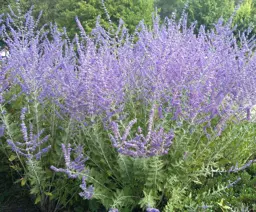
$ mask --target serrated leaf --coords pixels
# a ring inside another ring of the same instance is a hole
[[[37,194],[41,191],[36,187],[32,187],[30,190],[30,194]]]
[[[230,210],[232,208],[226,205],[221,207],[224,209],[226,209]]]
[[[11,162],[15,160],[17,157],[16,155],[11,155],[8,160]]]
[[[27,180],[25,179],[27,178],[22,178],[21,181],[21,186],[24,186],[25,185]]]
[[[194,180],[193,182],[198,185],[202,185],[203,184],[199,181]]]
[[[35,204],[38,204],[41,200],[41,196],[37,196],[36,201],[35,199]]]
[[[46,195],[51,197],[53,194],[50,192],[44,192],[45,194]]]
[[[10,167],[15,170],[18,170],[18,167],[15,165],[11,165]]]

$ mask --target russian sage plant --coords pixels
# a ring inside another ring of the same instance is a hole
[[[52,24],[38,28],[39,18],[34,20],[31,9],[27,14],[15,13],[11,8],[10,13],[0,17],[0,37],[9,48],[10,56],[0,64],[0,131],[1,147],[7,160],[15,164],[21,178],[21,185],[26,184],[36,202],[45,211],[79,210],[79,205],[92,211],[155,211],[198,211],[210,208],[217,210],[224,206],[222,198],[243,180],[243,176],[235,176],[252,167],[255,161],[254,128],[252,110],[255,105],[256,82],[255,73],[255,39],[247,39],[246,33],[242,33],[238,36],[234,35],[230,22],[224,23],[221,18],[209,32],[201,25],[199,32],[195,34],[195,25],[187,26],[185,13],[179,23],[175,22],[175,17],[166,18],[162,24],[157,15],[153,16],[153,28],[149,27],[141,21],[134,34],[130,34],[122,20],[117,30],[102,28],[99,18],[91,34],[86,34],[81,23],[75,18],[80,32],[72,39],[68,38],[66,30]],[[223,175],[227,176],[225,180],[216,182]]]

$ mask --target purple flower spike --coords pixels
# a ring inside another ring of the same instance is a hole
[[[49,139],[49,135],[46,136],[42,139],[40,139],[41,135],[43,134],[44,130],[42,130],[36,134],[33,133],[33,125],[30,125],[29,134],[27,127],[25,123],[25,118],[26,108],[22,109],[20,118],[22,123],[21,124],[21,129],[23,136],[23,142],[15,142],[11,140],[7,140],[7,144],[10,146],[13,151],[20,155],[29,159],[33,159],[40,160],[42,156],[43,155],[47,153],[50,149],[51,145],[44,147],[43,146],[48,140]]]
[[[62,144],[62,150],[64,155],[65,163],[65,169],[61,168],[56,168],[55,166],[51,166],[51,169],[56,172],[62,172],[68,175],[69,178],[77,178],[81,175],[86,174],[86,175],[88,174],[88,170],[85,169],[85,164],[84,164],[88,159],[89,158],[85,158],[83,154],[83,148],[82,146],[78,146],[74,149],[72,149],[70,144],[67,145],[67,146],[64,144]],[[76,158],[73,160],[71,160],[71,153],[72,151],[75,152]]]
[[[245,170],[245,169],[249,167],[254,163],[256,163],[256,159],[252,160],[250,160],[245,164],[241,167],[240,166],[239,168],[237,163],[236,165],[231,167],[228,172],[230,173],[234,172],[234,173]]]
[[[115,208],[110,208],[108,212],[119,212],[119,210]]]
[[[146,212],[161,212],[157,209],[153,208],[148,208],[147,207]]]
[[[1,125],[0,128],[0,137],[4,136],[5,129],[4,125]]]
[[[153,124],[155,107],[154,105],[150,113],[148,128],[148,132],[146,136],[143,135],[141,127],[139,127],[135,137],[130,139],[127,139],[133,126],[137,120],[135,119],[130,121],[124,132],[123,136],[120,135],[119,128],[117,123],[112,122],[111,128],[112,126],[113,135],[110,135],[111,140],[113,145],[119,153],[133,157],[150,157],[154,156],[167,154],[172,143],[172,138],[173,140],[174,135],[172,131],[165,133],[163,127],[158,130],[153,129]]]
[[[70,144],[66,145],[62,143],[62,148],[64,156],[65,162],[65,168],[57,168],[54,166],[49,167],[53,170],[52,171],[65,173],[69,178],[77,179],[82,177],[82,183],[79,187],[83,190],[79,194],[82,198],[86,199],[90,199],[93,197],[94,189],[94,188],[91,184],[88,188],[86,182],[86,181],[88,174],[89,171],[85,168],[85,162],[89,159],[84,157],[83,152],[83,148],[82,146],[78,146],[74,149],[72,149]],[[74,152],[76,157],[73,161],[71,158],[71,153]]]
[[[86,185],[86,181],[85,183],[86,177],[83,177],[82,180],[82,185],[81,183],[80,187],[83,191],[84,192],[80,192],[79,195],[85,199],[91,199],[93,195],[94,191],[94,188],[91,184],[88,188]]]

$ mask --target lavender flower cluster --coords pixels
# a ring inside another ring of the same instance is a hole
[[[161,212],[157,209],[153,208],[148,208],[147,207],[146,212]]]
[[[172,140],[174,136],[173,132],[165,133],[162,127],[158,130],[153,130],[153,124],[155,108],[154,104],[150,114],[148,128],[148,132],[146,136],[143,135],[141,127],[138,128],[135,138],[128,139],[128,136],[130,136],[132,127],[136,123],[136,119],[130,121],[124,132],[122,136],[121,136],[117,122],[112,122],[112,128],[113,134],[110,135],[113,146],[117,149],[119,153],[130,156],[135,157],[147,157],[159,155],[167,154],[172,143]]]
[[[89,158],[85,158],[83,154],[83,147],[81,146],[76,147],[74,150],[71,148],[71,144],[68,144],[67,146],[64,144],[62,144],[62,151],[64,155],[66,169],[60,168],[56,168],[55,166],[51,166],[51,169],[55,171],[56,172],[62,172],[68,175],[69,178],[78,178],[84,171],[84,174],[88,174],[86,170],[85,169],[85,163],[88,159]],[[76,156],[75,160],[72,161],[71,158],[71,153],[72,149],[74,151]]]
[[[36,29],[38,22],[33,19],[30,11],[24,18],[24,25],[14,27],[15,16],[9,15],[2,27],[2,38],[10,49],[10,57],[4,66],[4,70],[11,70],[9,77],[13,85],[18,84],[24,93],[29,94],[36,92],[41,100],[45,99],[64,100],[58,102],[61,107],[72,116],[78,118],[89,115],[114,111],[127,101],[127,96],[134,96],[138,99],[148,102],[156,101],[168,105],[167,110],[173,114],[174,119],[184,118],[203,121],[211,119],[217,116],[228,116],[255,105],[255,79],[254,74],[256,57],[253,53],[254,40],[248,40],[245,34],[241,34],[239,42],[233,34],[230,25],[225,24],[220,20],[212,31],[205,31],[204,26],[200,28],[199,34],[195,34],[193,25],[187,28],[185,20],[183,25],[177,23],[172,19],[166,19],[164,24],[160,25],[158,16],[154,19],[153,30],[149,29],[142,21],[138,26],[135,34],[130,35],[121,22],[117,32],[112,34],[101,27],[98,22],[90,37],[86,34],[78,20],[77,21],[81,30],[81,37],[77,37],[71,43],[64,33],[59,32],[56,26],[50,26],[50,34],[44,33],[44,29]]]
[[[34,133],[33,135],[33,126],[31,123],[30,126],[29,135],[28,132],[27,127],[25,123],[25,118],[26,108],[23,108],[21,114],[20,118],[21,120],[21,129],[23,136],[23,138],[24,142],[15,142],[9,139],[7,141],[8,144],[12,149],[16,153],[29,159],[33,159],[33,158],[37,160],[41,159],[42,155],[46,153],[50,150],[51,146],[51,145],[45,146],[47,147],[42,148],[42,145],[48,141],[49,137],[49,135],[45,136],[44,138],[40,140],[41,135],[43,134],[44,130],[42,130],[35,135]]]
[[[158,16],[154,17],[152,30],[142,22],[138,25],[134,34],[129,34],[122,21],[116,31],[108,31],[103,28],[98,20],[95,28],[90,35],[87,35],[78,19],[76,20],[81,33],[71,41],[63,29],[61,33],[55,25],[50,25],[46,31],[46,26],[38,28],[39,18],[34,20],[31,9],[24,17],[19,17],[11,11],[1,23],[1,39],[9,46],[10,55],[7,61],[2,64],[0,82],[6,81],[21,88],[21,93],[25,94],[32,101],[37,100],[42,103],[51,101],[59,107],[63,113],[75,119],[82,121],[89,116],[110,116],[115,113],[122,113],[127,103],[132,100],[146,105],[160,104],[166,114],[170,114],[173,120],[188,120],[194,123],[209,122],[216,117],[220,117],[220,129],[231,118],[250,118],[250,110],[256,103],[256,81],[255,74],[256,56],[253,52],[255,47],[255,40],[246,38],[246,33],[241,33],[239,39],[233,34],[230,21],[226,25],[221,19],[211,31],[206,31],[202,25],[197,35],[194,25],[187,27],[186,17],[177,24],[175,18],[167,19],[161,24]],[[112,122],[113,135],[112,140],[114,146],[120,153],[137,157],[141,157],[166,154],[171,144],[173,136],[172,132],[167,133],[161,128],[157,130],[150,126],[145,137],[140,127],[134,138],[126,139],[136,120],[132,120],[129,124],[124,135],[120,136],[118,123]],[[0,102],[4,101],[3,96],[7,91],[0,86]]]
[[[245,169],[249,167],[254,163],[256,162],[256,159],[252,160],[250,160],[245,164],[241,167],[240,166],[239,168],[237,163],[236,166],[232,166],[228,171],[230,173],[234,172],[232,173],[234,173],[245,170]]]
[[[0,137],[4,136],[5,129],[4,125],[1,125],[0,128]]]
[[[111,208],[108,212],[119,212],[119,210],[115,208]]]
[[[85,167],[85,162],[89,159],[84,157],[83,152],[83,148],[82,146],[78,146],[74,149],[72,149],[70,144],[66,145],[62,143],[62,150],[64,155],[65,163],[65,169],[63,168],[56,168],[55,166],[51,166],[51,169],[56,172],[61,172],[67,174],[68,177],[74,179],[78,178],[82,178],[82,182],[80,186],[81,190],[83,191],[78,194],[85,199],[91,199],[93,195],[94,191],[94,187],[91,185],[87,188],[86,180],[88,176],[88,171]],[[71,159],[71,151],[73,150],[76,156],[74,160]]]

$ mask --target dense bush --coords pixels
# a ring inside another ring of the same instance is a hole
[[[74,20],[76,16],[78,16],[86,31],[87,32],[91,32],[95,25],[97,17],[100,16],[101,18],[101,25],[107,28],[110,26],[109,21],[111,18],[112,27],[116,28],[118,25],[120,19],[124,20],[127,28],[132,31],[134,31],[136,26],[140,20],[144,19],[148,25],[151,23],[152,12],[154,12],[154,0],[119,0],[117,4],[115,0],[86,0],[88,1],[80,0],[44,0],[40,1],[36,0],[0,0],[0,5],[1,3],[0,13],[5,13],[9,11],[8,6],[9,4],[15,10],[17,3],[21,6],[22,11],[27,11],[34,4],[33,14],[36,14],[43,10],[43,14],[40,20],[40,24],[44,24],[50,22],[54,23],[56,22],[60,28],[65,27],[69,30],[67,32],[72,38],[76,34],[78,29],[76,24]],[[105,11],[107,8],[107,13]]]
[[[205,1],[197,0],[155,0],[155,4],[160,10],[160,14],[162,18],[166,17],[166,16],[170,17],[174,11],[179,16],[181,15],[185,5],[186,5],[186,11],[188,14],[188,22],[190,23],[197,22],[199,28],[202,24],[208,29],[212,29],[215,22],[221,17],[225,20],[228,20],[231,15],[234,14],[233,22],[233,26],[236,26],[236,32],[246,30],[249,26],[254,28],[252,35],[255,34],[255,28],[256,4],[256,0],[214,0],[216,1],[208,0],[203,0]]]
[[[110,28],[107,32],[98,22],[90,35],[86,34],[78,19],[76,20],[81,33],[71,42],[63,29],[61,33],[54,24],[37,29],[38,19],[34,20],[31,10],[25,16],[11,12],[7,18],[1,21],[1,36],[9,48],[10,56],[1,61],[0,90],[0,123],[1,149],[11,167],[19,173],[21,185],[28,187],[35,201],[43,211],[62,211],[67,208],[73,211],[148,211],[210,211],[252,209],[254,205],[255,186],[255,128],[253,108],[255,104],[255,69],[254,40],[249,40],[242,33],[238,42],[231,31],[231,21],[225,24],[221,19],[216,25],[214,30],[206,31],[202,25],[198,34],[194,34],[194,26],[187,27],[185,14],[177,24],[173,19],[166,19],[164,24],[160,25],[158,16],[154,17],[152,30],[142,22],[137,26],[134,34],[129,34],[121,21],[117,30]]]

